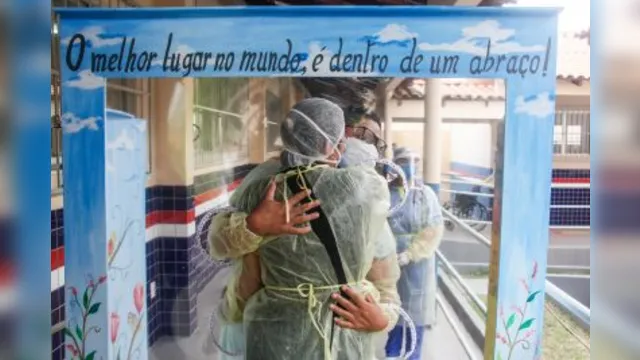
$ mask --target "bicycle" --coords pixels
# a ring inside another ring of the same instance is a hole
[[[452,200],[444,203],[443,208],[449,211],[456,217],[462,220],[475,220],[469,224],[472,228],[478,231],[482,231],[486,228],[487,224],[482,222],[474,222],[477,221],[489,221],[489,212],[486,206],[478,201],[478,196],[469,194],[456,194]],[[450,231],[455,230],[455,224],[450,219],[445,219],[445,228]],[[476,193],[480,192],[480,186],[474,186],[470,192]]]

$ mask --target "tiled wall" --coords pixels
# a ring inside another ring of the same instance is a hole
[[[575,187],[552,188],[551,193],[551,205],[557,205],[586,206],[590,205],[590,188],[580,186],[590,183],[590,170],[586,169],[554,169],[552,173],[553,184],[576,184]],[[590,207],[552,208],[550,214],[550,226],[590,226]],[[491,173],[491,169],[458,163],[451,162],[451,171],[462,176],[479,179],[483,179]],[[460,191],[476,191],[473,186],[460,184],[452,184],[450,189]],[[484,197],[478,197],[478,200],[490,209],[492,206],[492,198]],[[490,188],[481,186],[479,192],[490,193],[494,190]]]
[[[157,186],[146,189],[146,219],[148,334],[150,346],[162,336],[190,336],[197,328],[197,295],[215,274],[215,264],[207,260],[207,254],[201,250],[201,239],[195,239],[196,215],[200,220],[206,211],[225,206],[229,195],[253,166],[247,165],[232,169],[196,177],[192,186]],[[52,308],[51,317],[52,325],[65,321],[64,305],[65,301],[64,278],[64,238],[63,209],[51,211],[51,250],[52,285],[51,300]],[[53,360],[64,359],[64,338],[61,330],[52,335],[52,356]],[[155,296],[151,296],[155,287]]]
[[[551,208],[550,223],[553,226],[590,226],[590,207],[578,208]],[[570,205],[574,206],[585,205],[590,205],[590,188],[579,187],[562,188],[553,188],[551,195],[551,205]],[[553,184],[590,184],[590,170],[586,169],[553,169]]]

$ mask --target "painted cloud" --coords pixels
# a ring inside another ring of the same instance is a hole
[[[535,96],[524,98],[526,97],[520,96],[516,99],[516,105],[515,112],[528,115],[539,118],[546,118],[550,116],[555,112],[553,98],[554,97],[547,92],[543,92]]]
[[[64,132],[69,133],[76,133],[80,131],[85,128],[89,130],[95,131],[99,129],[97,122],[102,119],[99,117],[90,117],[85,119],[81,119],[72,113],[64,113],[61,118],[61,124]]]
[[[66,86],[88,90],[92,90],[100,88],[105,86],[106,82],[105,78],[96,75],[89,70],[82,70],[74,77],[65,82],[64,85]]]
[[[365,36],[362,40],[366,41],[368,40],[380,45],[396,44],[401,46],[405,46],[410,43],[410,41],[418,36],[417,33],[410,32],[407,26],[398,24],[389,24],[383,28],[383,29],[376,33],[372,36]]]
[[[115,139],[107,144],[107,150],[135,150],[135,145],[133,139],[129,137],[128,132],[124,128],[118,135]]]
[[[419,48],[424,51],[437,51],[460,52],[469,53],[475,55],[482,55],[486,53],[486,48],[488,41],[491,41],[491,53],[497,54],[540,52],[547,50],[544,45],[535,45],[529,46],[520,44],[514,41],[507,41],[515,35],[515,30],[502,28],[498,22],[494,20],[488,20],[479,23],[473,26],[467,27],[462,29],[462,38],[454,42],[437,44],[423,43],[419,44]]]
[[[89,46],[95,48],[119,45],[121,44],[123,36],[121,35],[110,35],[104,34],[104,29],[99,26],[91,26],[79,31],[85,38]],[[61,40],[61,44],[69,46],[68,45],[71,39],[71,37]]]

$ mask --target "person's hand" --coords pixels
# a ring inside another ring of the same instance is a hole
[[[287,203],[281,202],[275,200],[276,185],[275,181],[271,181],[266,196],[262,201],[246,219],[247,229],[259,236],[298,235],[303,235],[312,231],[311,226],[306,223],[319,217],[319,213],[313,213],[307,214],[307,212],[319,206],[320,202],[316,200],[306,204],[299,203],[311,194],[309,190],[301,191],[288,200],[289,222],[287,222]]]
[[[407,252],[403,252],[397,255],[397,261],[399,266],[404,266],[408,264],[409,264],[410,260],[409,256]]]
[[[332,297],[338,305],[333,304],[329,307],[340,318],[336,318],[335,323],[342,328],[366,332],[376,332],[384,330],[387,326],[389,321],[382,309],[370,294],[364,297],[349,287],[345,286],[341,289],[350,299],[345,298],[338,293],[334,293]]]

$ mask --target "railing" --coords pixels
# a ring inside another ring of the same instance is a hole
[[[195,169],[201,169],[207,167],[219,165],[230,162],[234,163],[244,159],[248,156],[248,147],[246,146],[246,134],[245,117],[241,114],[234,113],[198,105],[194,105],[194,119],[193,123],[194,133],[193,141],[194,145]]]
[[[590,309],[589,309],[567,293],[550,282],[546,279],[545,284],[547,296],[554,302],[559,305],[562,310],[569,313],[584,329],[590,327]],[[481,300],[477,294],[466,284],[464,278],[446,258],[439,250],[435,252],[438,260],[438,265],[454,280],[460,285],[459,288],[483,316],[481,321],[486,322],[487,308],[485,302]],[[453,215],[450,211],[443,209],[445,217],[467,233],[473,238],[490,249],[491,245],[491,241],[473,228],[465,221]],[[589,345],[569,328],[563,324],[566,330],[588,349]],[[457,331],[455,336],[458,336],[462,344],[463,339]],[[469,359],[474,357],[468,352]]]
[[[444,178],[441,183],[451,187],[456,185],[469,186],[473,187],[477,191],[457,190],[448,188],[444,186],[439,191],[444,194],[449,194],[450,200],[447,202],[446,207],[451,207],[455,205],[456,197],[462,195],[473,199],[482,204],[478,206],[483,208],[483,212],[471,212],[472,216],[460,217],[463,221],[479,228],[491,224],[491,214],[492,209],[490,205],[494,196],[493,192],[494,186],[492,182],[476,180],[458,180],[454,178]],[[576,196],[558,196],[559,200],[553,201],[550,206],[551,211],[550,218],[550,229],[561,230],[586,230],[590,229],[589,220],[580,217],[589,215],[590,203],[589,196],[584,196],[584,194],[576,194]],[[551,188],[552,192],[564,189],[566,190],[573,189],[590,189],[590,184],[574,183],[559,184],[552,184]],[[484,198],[489,199],[485,204],[480,200]],[[565,203],[558,204],[558,202],[568,202],[566,201],[574,202],[569,204]],[[449,177],[454,176],[454,174],[443,174]],[[572,222],[575,224],[563,224],[563,222]],[[454,212],[459,218],[460,212]]]
[[[590,110],[557,110],[554,130],[554,153],[560,155],[585,156],[590,154]]]

